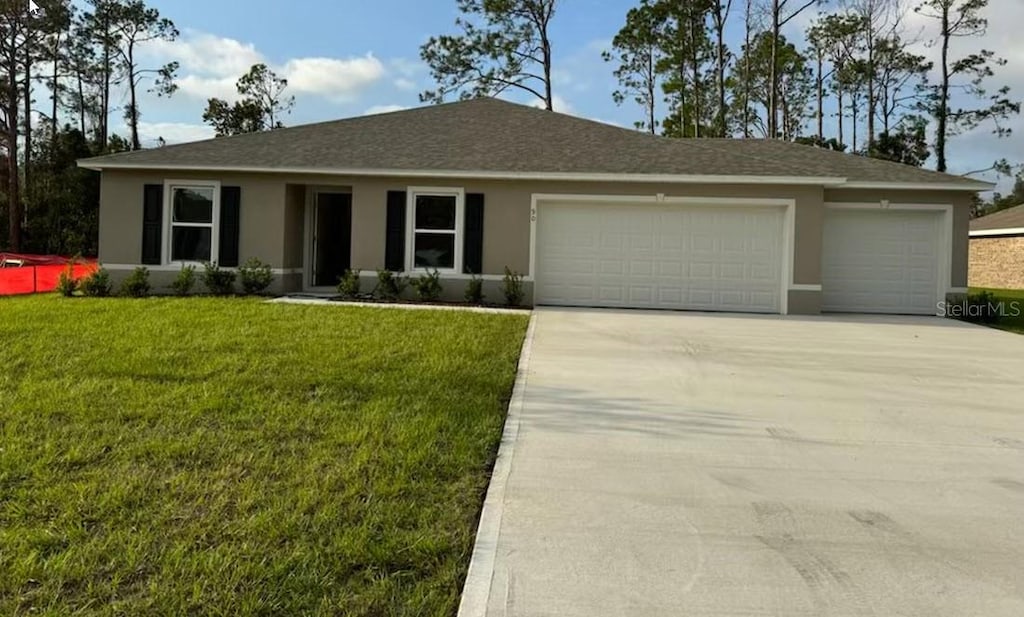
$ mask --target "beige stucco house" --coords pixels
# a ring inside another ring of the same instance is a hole
[[[166,285],[184,263],[212,260],[231,267],[253,255],[274,265],[277,292],[328,291],[347,268],[363,270],[369,283],[377,268],[413,273],[440,270],[449,297],[460,297],[471,274],[483,275],[487,294],[495,300],[505,266],[526,275],[528,299],[537,304],[814,314],[824,311],[935,314],[938,302],[967,288],[970,195],[991,185],[916,168],[774,140],[669,139],[492,99],[468,101],[89,159],[79,164],[102,172],[99,259],[115,274],[146,264],[156,285]]]
[[[1024,290],[1024,204],[975,219],[970,222],[969,261],[969,285],[973,287]]]

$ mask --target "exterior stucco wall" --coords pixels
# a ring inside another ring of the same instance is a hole
[[[407,178],[369,178],[295,175],[215,174],[208,172],[174,172],[167,175],[156,172],[105,171],[101,190],[100,259],[108,263],[135,264],[141,256],[142,198],[143,186],[170,178],[188,180],[214,180],[242,188],[241,258],[255,255],[277,267],[301,268],[304,220],[305,186],[337,187],[353,193],[352,268],[375,270],[384,266],[387,191],[419,187],[461,187],[468,193],[485,193],[483,265],[485,275],[501,275],[505,266],[526,274],[530,269],[531,198],[533,194],[652,196],[663,193],[666,197],[753,198],[793,199],[796,203],[795,217],[794,284],[819,284],[823,190],[812,186],[678,185],[669,184],[495,181]]]
[[[951,205],[953,209],[951,272],[951,287],[955,289],[966,287],[968,278],[968,235],[972,193],[965,192],[874,190],[825,190],[825,202],[872,203],[880,203],[883,199],[888,200],[893,204],[918,204]]]
[[[530,276],[531,207],[533,194],[651,196],[707,198],[763,198],[795,200],[795,228],[792,284],[812,286],[821,285],[822,231],[826,202],[875,202],[949,204],[954,206],[952,288],[967,285],[969,194],[932,191],[888,191],[826,190],[820,187],[797,186],[515,181],[486,181],[466,179],[386,178],[289,174],[219,174],[207,172],[145,172],[107,171],[103,175],[100,222],[100,259],[107,264],[138,264],[141,253],[142,205],[143,185],[168,180],[219,180],[222,184],[242,187],[240,258],[256,256],[289,273],[283,291],[301,290],[303,278],[296,273],[305,263],[307,193],[317,189],[334,189],[352,192],[352,268],[369,271],[384,267],[387,191],[422,187],[460,187],[468,193],[485,194],[483,257],[484,275],[494,279],[502,274],[505,266]],[[820,311],[820,290],[803,289],[789,291],[790,313],[815,313]]]
[[[286,269],[294,269],[301,268],[304,262],[305,214],[306,198],[307,194],[305,185],[287,184],[285,190],[284,235],[283,259],[282,267]],[[243,197],[243,208],[245,202]]]
[[[969,242],[969,286],[980,287],[1002,289],[1024,289],[1024,236],[995,236],[971,238]]]
[[[167,180],[185,181],[194,180],[217,180],[224,186],[240,186],[242,191],[242,205],[240,219],[239,257],[243,261],[250,257],[257,257],[277,268],[283,268],[285,249],[285,183],[273,176],[248,174],[212,174],[208,172],[157,172],[105,171],[101,185],[99,232],[99,259],[103,264],[140,264],[143,215],[143,193],[145,184],[162,184]]]

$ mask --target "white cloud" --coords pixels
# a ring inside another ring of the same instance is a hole
[[[418,60],[413,60],[405,58],[394,58],[388,61],[389,66],[393,71],[402,76],[408,78],[415,77],[427,71],[427,66],[422,62]]]
[[[385,66],[370,53],[365,56],[345,59],[325,58],[304,58],[289,60],[281,69],[281,73],[288,79],[290,88],[295,92],[321,95],[336,101],[349,101],[354,99],[360,91],[381,79],[385,74]]]
[[[236,87],[237,77],[204,77],[192,74],[188,74],[180,77],[176,80],[181,94],[201,100],[212,98],[220,98],[233,102],[239,98]]]
[[[140,121],[139,126],[140,140],[144,147],[157,147],[160,137],[168,144],[184,143],[209,139],[215,136],[214,131],[210,126],[196,124],[165,122],[152,122]],[[126,125],[122,124],[114,128],[114,132],[126,138],[131,134]]]
[[[178,84],[182,95],[200,100],[216,97],[232,100],[238,99],[235,84],[255,64],[263,63],[288,80],[292,94],[307,94],[321,96],[333,101],[350,101],[357,97],[362,90],[383,78],[387,72],[384,65],[370,53],[360,57],[340,58],[315,57],[290,59],[282,64],[273,64],[250,43],[191,30],[174,41],[153,41],[146,44],[143,53],[156,64],[174,60],[180,63]]]
[[[409,108],[405,106],[394,104],[388,105],[375,105],[367,109],[364,113],[364,115],[371,115],[401,111]]]
[[[561,96],[555,94],[552,98],[553,111],[565,114],[578,115],[574,106]],[[545,109],[545,102],[540,99],[536,99],[529,104],[537,109]]]
[[[404,91],[411,91],[417,88],[416,82],[407,78],[401,77],[396,79],[395,79],[393,83],[397,89]]]
[[[264,56],[258,52],[253,44],[241,42],[233,39],[187,29],[176,41],[157,40],[146,43],[144,47],[146,54],[158,57],[163,61],[174,60],[180,62],[182,73],[187,75],[194,74],[217,77],[232,77],[236,79],[249,70],[251,66],[265,61]]]

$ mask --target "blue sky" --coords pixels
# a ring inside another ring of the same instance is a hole
[[[200,117],[209,96],[230,97],[235,80],[253,63],[261,60],[289,78],[297,106],[284,123],[299,124],[419,105],[417,94],[432,84],[427,69],[419,60],[419,46],[431,35],[452,31],[457,12],[455,0],[377,0],[373,1],[273,0],[148,0],[183,31],[179,42],[149,46],[146,60],[155,66],[170,60],[181,61],[181,91],[169,100],[147,96],[142,103],[144,141],[151,146],[159,135],[172,143],[210,136]],[[635,0],[564,0],[553,26],[556,109],[581,116],[630,127],[641,112],[633,105],[616,106],[610,96],[616,85],[611,73],[612,66],[600,59]],[[1018,97],[1024,95],[1024,46],[1010,25],[1024,19],[1024,3],[1020,0],[991,0],[990,13],[997,16],[984,42],[1012,62],[1001,73],[999,82],[1012,84]],[[1024,162],[1024,124],[1017,118],[1018,134],[1010,140],[996,140],[983,129],[955,140],[949,152],[953,172],[988,166],[995,158],[1005,157]],[[730,47],[738,52],[743,0],[735,0]],[[795,38],[814,14],[795,21],[790,33]],[[929,24],[912,22],[908,24],[919,31]],[[520,95],[510,95],[515,101],[531,102]],[[962,51],[972,50],[973,41],[966,41]],[[919,53],[936,53],[922,45]]]

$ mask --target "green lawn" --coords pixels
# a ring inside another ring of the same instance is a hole
[[[0,299],[0,615],[454,615],[472,548],[477,518],[501,432],[527,316],[283,305],[240,299],[65,299],[50,295]]]
[[[994,327],[1022,334],[1024,334],[1024,290],[985,289],[983,288],[969,288],[970,293],[977,293],[983,291],[991,292],[995,297],[996,302],[1002,302],[1007,313]]]

